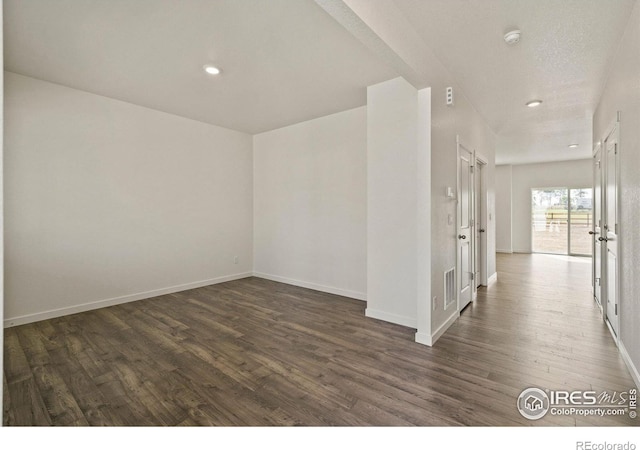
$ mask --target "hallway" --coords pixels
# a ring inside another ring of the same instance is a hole
[[[627,391],[635,386],[593,299],[591,291],[591,258],[538,254],[497,254],[498,281],[490,287],[479,289],[477,301],[464,310],[460,318],[437,343],[436,347],[459,355],[459,360],[485,371],[488,379],[519,390],[529,386],[555,390]],[[631,420],[625,416],[625,420],[616,419],[572,417],[577,425],[638,424],[637,420]],[[550,425],[559,419],[547,416],[538,422]]]

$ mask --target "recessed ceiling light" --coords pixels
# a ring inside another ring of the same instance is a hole
[[[576,144],[571,144],[567,146],[572,149],[579,147],[578,146],[580,145]]]
[[[204,65],[203,68],[205,72],[211,75],[216,75],[221,73],[220,69],[212,65],[206,64],[208,65]]]
[[[536,107],[542,104],[542,100],[533,100],[526,103],[526,106],[531,108]]]
[[[521,31],[517,29],[510,31],[505,34],[504,37],[505,42],[510,45],[514,45],[518,43],[520,40],[521,35]]]

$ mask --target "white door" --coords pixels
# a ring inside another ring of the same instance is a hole
[[[617,212],[618,198],[617,180],[618,166],[618,149],[619,145],[617,127],[605,141],[604,149],[606,156],[605,170],[606,174],[605,189],[605,219],[599,239],[602,245],[602,255],[606,255],[606,311],[607,319],[614,333],[618,336],[618,280],[617,276],[618,252],[618,216]]]
[[[592,281],[594,298],[597,303],[602,306],[601,298],[602,275],[602,242],[597,238],[601,237],[602,217],[603,208],[602,207],[602,189],[603,167],[601,156],[602,152],[599,146],[595,151],[594,156],[594,181],[593,204],[593,229],[589,232],[593,237],[593,274]]]
[[[485,240],[483,239],[486,235],[483,227],[485,218],[483,216],[484,211],[483,204],[484,201],[482,187],[484,172],[484,163],[477,159],[473,172],[475,183],[474,196],[475,200],[474,205],[474,227],[475,231],[474,248],[474,260],[475,274],[473,287],[475,292],[481,286],[484,279],[484,261],[486,258],[484,251],[485,245]]]
[[[471,302],[474,289],[473,290],[472,281],[474,276],[472,242],[474,232],[473,225],[473,198],[472,194],[473,186],[473,152],[458,141],[459,166],[458,171],[458,209],[457,213],[458,219],[457,247],[459,299],[459,309],[460,311]]]

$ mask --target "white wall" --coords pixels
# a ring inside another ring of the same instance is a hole
[[[432,201],[431,182],[431,140],[432,88],[425,88],[418,91],[417,140],[417,161],[416,182],[417,196],[416,219],[417,236],[416,241],[417,263],[417,331],[415,337],[416,342],[432,345],[434,341],[432,336],[431,317],[432,306],[431,285],[431,262],[432,258],[431,245],[431,205]]]
[[[366,106],[253,136],[254,138],[254,272],[258,276],[355,298],[366,299]]]
[[[423,95],[401,77],[368,87],[367,94],[367,316],[417,328],[418,290],[419,276],[423,282],[428,275],[418,273],[419,261],[429,256],[428,239],[419,237],[426,230],[417,228],[422,218],[429,216],[429,205],[417,200],[422,197],[419,187],[429,184],[429,158],[430,144],[427,130],[429,121],[430,97]],[[422,290],[427,297],[430,289]]]
[[[417,276],[416,227],[415,214],[417,202],[416,182],[417,178],[417,115],[418,111],[417,90],[401,77],[368,87],[367,92],[367,308],[366,315],[417,329]]]
[[[512,178],[512,235],[514,252],[531,253],[531,188],[559,187],[578,188],[587,188],[592,186],[593,178],[592,163],[590,159],[558,162],[518,165],[511,166]]]
[[[248,135],[11,73],[6,73],[5,107],[6,129],[5,143],[6,279],[5,324],[20,323],[149,296],[248,274],[252,271],[252,138]]]
[[[512,165],[503,165],[501,166],[496,166],[495,188],[496,216],[496,251],[499,252],[511,253],[513,251],[512,232]]]
[[[609,77],[594,116],[594,142],[604,139],[609,127],[615,119],[617,110],[621,112],[620,135],[620,222],[619,226],[621,246],[620,255],[620,330],[621,350],[639,387],[640,383],[640,298],[640,242],[638,230],[640,217],[640,2],[636,3],[617,53],[610,66]]]
[[[455,318],[456,311],[444,310],[444,272],[455,265],[457,239],[454,225],[448,225],[448,216],[456,217],[456,202],[446,196],[446,187],[456,187],[457,177],[456,138],[458,134],[489,162],[486,168],[488,216],[486,239],[488,259],[487,272],[490,278],[495,272],[495,194],[494,190],[495,150],[496,137],[484,119],[467,99],[453,77],[414,31],[410,22],[394,2],[375,2],[366,0],[316,1],[323,8],[375,54],[392,67],[418,90],[429,86],[431,100],[430,111],[431,213],[431,248],[430,275],[431,294],[436,298],[431,318],[432,338],[437,338]],[[447,87],[454,87],[454,106],[447,106],[445,99]],[[395,118],[390,116],[389,120],[393,122]],[[407,155],[399,155],[403,160]],[[419,338],[426,343],[428,339]]]
[[[436,340],[457,316],[458,311],[444,308],[444,272],[456,265],[457,234],[455,218],[457,213],[456,201],[446,196],[447,187],[457,188],[457,152],[456,135],[488,161],[484,174],[487,185],[487,219],[486,230],[488,262],[486,275],[490,277],[496,273],[495,258],[495,190],[494,186],[495,174],[495,136],[483,119],[446,72],[443,76],[449,81],[432,87],[433,96],[432,105],[432,160],[431,172],[432,206],[431,210],[432,250],[431,272],[432,294],[435,298],[435,305],[432,315],[432,334]],[[446,86],[454,86],[454,94],[455,102],[453,106],[446,106],[445,94]],[[453,224],[449,225],[448,220],[449,214],[453,219]]]

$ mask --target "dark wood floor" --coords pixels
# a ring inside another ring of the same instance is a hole
[[[587,261],[539,255],[498,255],[499,282],[481,291],[478,300],[464,311],[459,321],[431,348],[414,343],[414,330],[364,317],[364,302],[255,278],[251,278],[6,329],[4,355],[4,425],[638,425],[626,417],[589,418],[548,416],[534,423],[523,418],[516,409],[516,398],[525,387],[626,390],[634,385],[605,325],[601,321],[589,291],[590,267]]]

